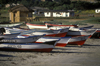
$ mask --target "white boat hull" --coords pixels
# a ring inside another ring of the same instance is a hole
[[[68,44],[73,45],[83,45],[90,35],[85,35],[87,36],[81,36],[73,37],[69,40]]]
[[[8,50],[13,51],[29,51],[42,52],[48,52],[53,51],[51,50],[55,47],[53,46],[55,45],[43,44],[38,43],[40,44],[35,43],[23,44],[16,44],[6,43],[2,43],[4,44],[0,44],[0,50],[5,50],[10,51]]]
[[[5,38],[0,40],[0,42],[9,43],[32,43],[36,41],[37,40],[43,36],[30,36],[32,37],[20,38],[22,37],[18,38]]]
[[[70,37],[61,37],[63,38],[59,37],[42,37],[35,42],[36,43],[44,43],[48,41],[52,41],[55,40],[59,42],[56,42],[56,46],[63,47],[65,47],[70,39],[72,38]],[[60,39],[60,40],[59,41],[59,39]]]
[[[0,24],[0,27],[18,27],[22,24],[24,23],[19,23],[17,24]]]
[[[30,29],[38,28],[41,29],[47,29],[47,26],[45,25],[40,25],[34,24],[26,23],[26,26]]]
[[[0,35],[0,38],[14,38],[20,34],[21,33],[13,33],[15,34],[10,34]]]
[[[79,27],[76,25],[65,25],[53,24],[45,23],[45,25],[55,27],[60,27],[64,28],[69,27]]]
[[[71,37],[79,36],[83,36],[90,35],[89,39],[96,31],[97,30],[82,30],[80,31],[68,31],[66,36],[73,36]]]
[[[63,31],[63,30],[39,30],[39,31],[32,31],[32,30],[29,30],[29,31],[23,32],[23,33],[19,34],[23,36],[33,36],[33,35],[45,35],[45,36],[52,36],[52,37],[55,37],[56,36],[56,37],[65,37],[67,33],[67,32],[65,32],[65,30]],[[68,30],[67,31],[68,31]]]

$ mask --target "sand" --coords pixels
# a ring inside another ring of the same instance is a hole
[[[42,52],[16,52],[4,51],[0,51],[0,66],[100,66],[100,39],[87,39],[83,46],[81,47],[80,47],[76,45],[68,45],[65,47],[56,47],[52,50],[53,51],[48,53]],[[100,29],[100,26],[97,24],[95,24],[96,29],[99,26]]]

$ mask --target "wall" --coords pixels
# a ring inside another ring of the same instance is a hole
[[[96,9],[95,12],[96,13],[100,13],[100,9]]]
[[[69,11],[68,13],[64,12],[44,12],[45,17],[69,17],[70,15]]]
[[[51,17],[51,13],[49,12],[44,12],[45,17]]]
[[[9,12],[10,20],[12,22],[14,22],[14,16],[13,12]]]

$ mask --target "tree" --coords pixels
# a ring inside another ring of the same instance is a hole
[[[99,2],[100,2],[100,0],[95,0]]]
[[[61,5],[64,4],[70,4],[72,2],[69,0],[59,0],[59,2]]]
[[[20,4],[22,4],[26,6],[29,6],[29,1],[25,0],[22,0]]]
[[[34,6],[38,6],[39,2],[40,1],[36,0],[34,2]]]
[[[0,0],[0,4],[3,6],[8,3],[8,0]]]

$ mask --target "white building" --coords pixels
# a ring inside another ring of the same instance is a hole
[[[74,10],[41,10],[37,13],[40,14],[41,14],[45,16],[46,17],[69,17],[74,16]]]
[[[95,13],[100,13],[100,9],[95,9]]]

